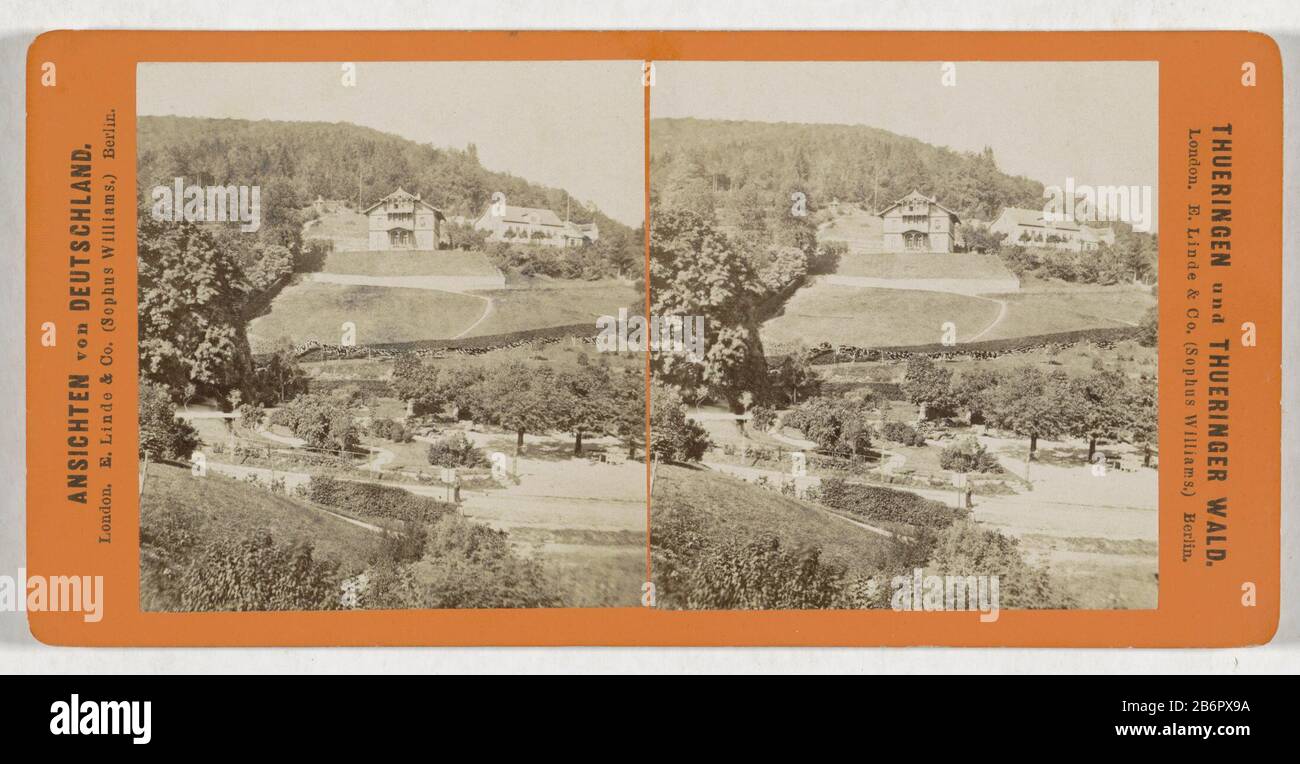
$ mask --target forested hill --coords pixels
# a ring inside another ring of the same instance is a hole
[[[810,211],[821,209],[837,198],[841,203],[858,203],[875,212],[915,189],[934,197],[967,219],[992,220],[1004,206],[1041,207],[1043,184],[1023,177],[1008,175],[999,170],[990,148],[980,153],[959,152],[871,127],[851,125],[780,123],[686,119],[655,119],[651,121],[651,183],[653,204],[704,211],[738,210],[750,205],[789,204],[790,193],[804,192]]]
[[[138,162],[141,190],[184,177],[187,183],[261,185],[264,205],[270,203],[280,212],[303,207],[319,197],[370,204],[400,186],[444,210],[448,216],[461,215],[472,218],[481,214],[497,191],[504,192],[509,205],[549,208],[564,217],[567,198],[565,190],[545,187],[511,175],[487,170],[480,163],[473,144],[464,149],[440,148],[348,123],[296,122],[157,116],[140,116]],[[573,198],[568,207],[570,220],[581,223],[595,221],[603,232],[628,228]]]

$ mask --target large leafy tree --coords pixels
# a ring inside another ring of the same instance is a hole
[[[561,420],[556,394],[559,383],[556,373],[549,366],[521,361],[512,361],[486,370],[480,386],[480,394],[476,396],[483,415],[490,421],[516,433],[515,456],[523,449],[525,434],[546,432],[557,426]]]
[[[1069,426],[1070,434],[1088,439],[1087,460],[1091,462],[1096,451],[1096,445],[1099,438],[1113,438],[1133,420],[1131,405],[1133,397],[1133,383],[1126,374],[1111,369],[1094,373],[1071,381],[1071,388],[1074,398],[1070,409],[1075,415]]]
[[[1077,400],[1069,379],[1062,370],[1046,374],[1034,366],[1025,365],[1016,368],[1002,377],[998,384],[988,395],[986,416],[992,424],[1012,431],[1029,439],[1028,460],[1033,461],[1039,438],[1053,438],[1067,433],[1078,415]]]
[[[665,382],[684,388],[705,387],[713,394],[721,397],[736,414],[744,411],[746,399],[759,404],[768,399],[767,369],[758,330],[757,308],[765,290],[754,271],[751,261],[710,221],[692,211],[661,210],[652,215],[651,240],[651,314],[657,316],[705,317],[705,350],[702,358],[671,352],[654,353],[655,374]]]
[[[938,367],[928,356],[912,355],[907,362],[902,389],[911,401],[921,407],[923,417],[948,414],[951,410],[953,402],[951,389],[952,377],[951,370]]]
[[[251,360],[242,310],[249,288],[230,251],[218,245],[216,237],[199,225],[158,222],[144,215],[140,218],[138,255],[139,345],[141,376],[166,388],[175,399],[181,397],[187,385],[194,385],[196,393],[225,399],[231,390],[241,388],[250,375]]]
[[[588,363],[585,356],[579,356],[580,362],[572,366],[560,370],[556,375],[558,384],[555,401],[558,427],[574,435],[574,455],[582,454],[582,442],[585,434],[602,434],[613,428],[615,403],[611,385],[610,371],[607,365],[598,363]]]

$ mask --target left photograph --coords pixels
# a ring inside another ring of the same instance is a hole
[[[644,112],[640,61],[589,62],[272,63],[148,63],[137,66],[138,266],[140,397],[140,605],[145,611],[210,611],[590,607],[637,607],[647,574],[644,356],[633,343],[609,341],[644,313]]]

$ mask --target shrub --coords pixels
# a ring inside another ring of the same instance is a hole
[[[957,522],[938,533],[933,546],[931,563],[936,572],[943,575],[962,576],[997,576],[1001,608],[1022,608],[1063,609],[1075,606],[1072,598],[1058,587],[1046,569],[1034,567],[1027,563],[1021,553],[1017,539],[1005,536],[997,531],[983,528],[972,522]]]
[[[324,450],[346,452],[355,450],[358,444],[357,431],[351,416],[342,400],[342,396],[334,397],[310,393],[299,396],[273,413],[271,423],[288,427],[294,435],[304,440],[308,446]]]
[[[434,522],[452,511],[453,505],[413,494],[400,488],[375,484],[339,480],[323,476],[313,476],[309,482],[305,497],[315,503],[364,516],[422,523]]]
[[[848,482],[839,478],[824,478],[816,495],[816,500],[827,506],[859,516],[869,521],[899,523],[924,528],[945,528],[967,516],[967,511],[949,507],[942,503],[905,491]]]
[[[760,405],[754,408],[751,412],[751,424],[756,430],[765,432],[771,427],[775,419],[775,412],[769,407]]]
[[[986,448],[972,436],[964,436],[945,447],[940,454],[939,459],[940,464],[944,469],[960,472],[1000,472],[1001,468],[994,454],[988,452]]]
[[[330,610],[340,608],[340,589],[336,562],[314,559],[311,543],[277,544],[269,534],[263,532],[233,541],[215,541],[207,544],[182,576],[182,593],[181,610],[200,611]]]
[[[197,431],[186,421],[175,416],[175,406],[164,387],[141,381],[139,388],[139,402],[140,452],[154,459],[188,460],[200,443]]]
[[[339,608],[339,579],[336,563],[314,558],[311,544],[280,544],[264,531],[233,540],[204,540],[205,518],[192,508],[178,507],[154,514],[140,527],[140,588],[142,609],[149,611],[224,611],[329,610]]]
[[[446,467],[474,467],[486,465],[487,461],[482,451],[473,444],[463,433],[458,432],[435,440],[429,445],[427,458],[431,465]]]
[[[407,566],[384,562],[369,569],[370,580],[362,598],[362,606],[369,609],[442,608],[523,608],[552,607],[563,604],[552,590],[552,582],[539,561],[521,556],[512,549],[507,534],[450,513],[429,527],[424,558]]]
[[[776,536],[716,538],[707,532],[705,516],[692,510],[678,509],[656,518],[652,526],[652,545],[657,550],[656,575],[661,606],[680,609],[822,609],[835,607],[839,600],[845,569],[842,565],[822,561],[820,549],[798,550],[784,548]]]
[[[408,443],[413,441],[413,435],[403,423],[393,419],[376,418],[370,422],[369,431],[372,436],[381,438],[400,443]]]
[[[926,444],[925,438],[915,427],[902,422],[890,421],[884,423],[881,429],[881,435],[886,439],[903,445],[920,447]]]

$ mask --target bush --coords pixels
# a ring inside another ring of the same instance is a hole
[[[931,562],[935,572],[941,575],[962,576],[997,576],[1000,595],[1000,607],[1024,609],[1066,609],[1076,606],[1072,598],[1058,587],[1046,569],[1034,567],[1027,563],[1021,553],[1017,539],[1005,536],[997,531],[983,528],[972,522],[958,522],[938,533],[934,542]]]
[[[315,503],[364,516],[422,523],[434,522],[454,510],[453,505],[413,494],[400,488],[375,484],[338,480],[323,476],[313,476],[307,487],[306,498]]]
[[[822,561],[820,549],[799,550],[783,548],[779,539],[774,536],[716,538],[707,531],[705,516],[692,510],[680,509],[656,517],[652,527],[652,546],[658,551],[655,564],[660,606],[669,608],[710,610],[725,609],[767,610],[772,609],[823,609],[835,607],[839,601],[845,569],[843,565]]]
[[[369,426],[369,432],[373,437],[377,437],[400,443],[408,443],[413,441],[413,435],[403,423],[396,420],[379,418],[372,420]]]
[[[758,431],[764,432],[770,429],[775,419],[775,412],[769,407],[760,405],[754,408],[751,412],[751,425]]]
[[[309,393],[299,396],[273,413],[270,420],[272,424],[288,427],[294,435],[304,440],[308,446],[323,450],[345,452],[355,451],[358,445],[357,430],[341,396],[335,397]]]
[[[891,421],[884,423],[881,429],[881,435],[886,439],[903,445],[919,447],[927,444],[924,436],[914,427],[902,422]]]
[[[311,544],[280,544],[264,531],[233,540],[205,540],[204,517],[193,509],[178,507],[154,514],[140,528],[140,592],[142,609],[149,611],[226,611],[331,610],[340,607],[339,576],[335,562],[314,558]]]
[[[539,561],[521,556],[512,549],[507,533],[449,514],[429,527],[424,557],[408,566],[382,562],[368,570],[370,579],[361,600],[362,607],[371,609],[518,608],[554,607],[564,604],[554,593],[552,581]]]
[[[462,433],[457,432],[434,441],[428,448],[428,460],[431,465],[445,467],[476,467],[485,465],[487,461],[482,451],[478,448]]]
[[[200,442],[197,431],[186,421],[175,416],[175,407],[164,387],[151,384],[142,380],[139,386],[139,421],[140,433],[139,444],[140,452],[154,459],[188,460]]]
[[[995,456],[991,453],[972,436],[966,436],[958,439],[944,448],[940,454],[939,461],[941,466],[945,469],[959,472],[1001,472],[1001,468]]]
[[[822,480],[815,500],[832,508],[851,513],[869,521],[899,523],[923,528],[940,529],[966,517],[968,513],[906,491],[847,482],[840,478],[826,478]]]
[[[337,563],[313,559],[313,546],[309,543],[277,544],[268,533],[260,533],[234,541],[216,541],[207,544],[182,577],[182,611],[202,611],[332,610],[340,607],[340,586],[337,574]]]

